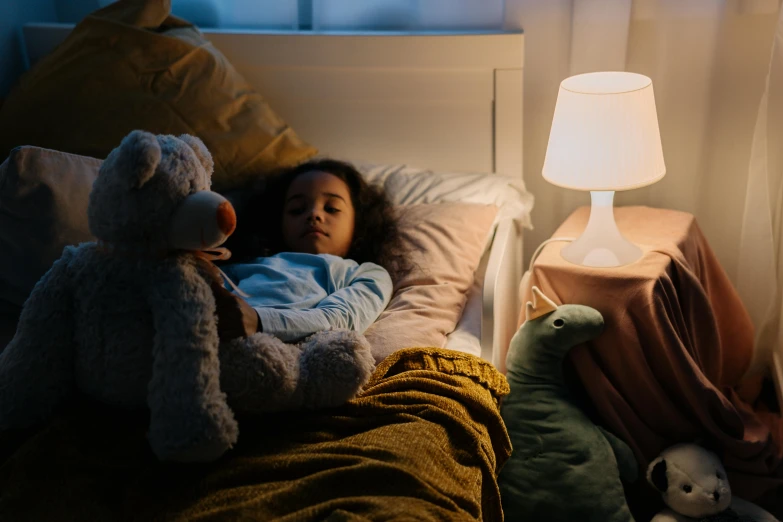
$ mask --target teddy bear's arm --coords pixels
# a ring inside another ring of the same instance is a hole
[[[148,439],[153,450],[160,459],[185,462],[211,461],[219,457],[237,441],[238,427],[219,384],[218,337],[215,316],[215,301],[208,283],[198,273],[193,265],[180,263],[161,268],[160,275],[150,294],[150,302],[156,333],[153,349],[153,373],[148,389],[148,401],[151,414]]]
[[[638,464],[630,447],[623,441],[605,429],[600,426],[597,426],[612,448],[615,455],[619,471],[621,478],[629,482],[634,482],[638,476]]]
[[[72,297],[68,269],[69,263],[73,257],[73,251],[69,246],[50,269],[35,285],[23,308],[14,338],[0,353],[0,430],[28,427],[49,417],[55,408],[67,398],[72,390],[73,380],[73,352]]]

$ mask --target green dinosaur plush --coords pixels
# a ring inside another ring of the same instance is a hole
[[[506,362],[510,393],[504,400],[501,411],[512,442],[513,453],[501,472],[499,478],[505,519],[510,521],[627,522],[634,521],[625,500],[621,478],[630,481],[636,480],[638,468],[631,449],[621,440],[592,422],[569,395],[562,373],[562,361],[573,346],[596,338],[603,330],[603,318],[599,312],[589,307],[578,305],[556,305],[534,286],[534,302],[526,305],[526,321],[512,339]]]

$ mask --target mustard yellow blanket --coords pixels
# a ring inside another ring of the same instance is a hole
[[[0,467],[0,521],[172,521],[459,520],[503,520],[496,476],[511,451],[508,435],[499,414],[498,399],[509,392],[506,379],[489,364],[469,355],[438,349],[408,349],[393,354],[379,366],[362,395],[341,408],[315,413],[293,413],[240,419],[240,443],[220,461],[209,465],[175,465],[156,462],[144,439],[146,415],[122,413],[82,401],[15,448]]]

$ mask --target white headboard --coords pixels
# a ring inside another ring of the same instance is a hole
[[[404,164],[444,171],[496,172],[522,177],[522,123],[524,38],[522,33],[392,33],[388,32],[348,33],[326,33],[204,29],[204,33],[302,138],[316,146],[322,154],[357,162]],[[33,64],[60,43],[74,27],[69,24],[35,24],[23,26],[28,64]]]

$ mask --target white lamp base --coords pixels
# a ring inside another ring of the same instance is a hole
[[[642,255],[642,250],[622,236],[616,225],[613,212],[613,203],[614,191],[591,191],[591,211],[587,225],[583,233],[574,241],[561,250],[561,256],[569,262],[579,265],[593,267],[615,267],[629,264],[639,259]]]

